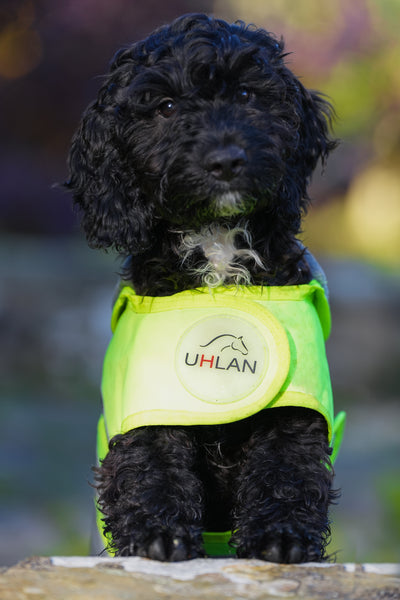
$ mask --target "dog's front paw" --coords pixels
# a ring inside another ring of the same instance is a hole
[[[261,536],[251,538],[250,541],[246,541],[242,543],[238,540],[237,544],[237,555],[241,558],[256,558],[270,562],[291,564],[309,562],[319,562],[324,559],[324,542],[318,534],[314,536],[305,531],[301,532],[297,531],[290,527],[284,527],[278,531],[275,527],[273,532],[264,532]]]
[[[188,560],[200,557],[202,551],[185,538],[163,533],[155,537],[147,547],[142,547],[138,549],[137,555],[147,557],[154,560],[170,562]]]
[[[122,557],[127,555],[144,557],[165,562],[171,562],[188,560],[203,557],[204,553],[201,540],[192,540],[188,535],[176,534],[165,531],[161,533],[155,533],[144,541],[136,541],[132,539],[119,551],[115,554]]]

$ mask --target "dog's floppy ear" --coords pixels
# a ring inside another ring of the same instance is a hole
[[[98,99],[89,106],[83,116],[80,125],[73,138],[68,161],[70,174],[70,178],[64,185],[73,192],[75,204],[80,208],[82,224],[91,248],[113,248],[120,252],[132,253],[139,252],[147,247],[150,243],[153,220],[152,204],[143,202],[132,167],[124,150],[123,136],[118,119],[118,103],[111,98],[115,95],[116,84],[105,84],[99,94]]]
[[[329,154],[337,145],[337,140],[331,139],[329,135],[331,120],[334,112],[330,104],[318,93],[307,89],[287,70],[288,80],[287,86],[289,103],[293,108],[293,113],[289,117],[293,125],[290,131],[292,135],[292,143],[285,153],[286,167],[286,173],[282,180],[278,195],[281,201],[276,207],[276,215],[285,223],[286,229],[297,233],[301,225],[301,220],[309,202],[308,188],[312,174],[319,160],[324,165]]]
[[[287,159],[287,171],[281,185],[280,196],[283,201],[277,208],[278,212],[285,210],[285,216],[287,225],[289,219],[293,226],[293,230],[297,232],[299,228],[303,211],[306,210],[309,201],[308,188],[312,174],[320,160],[323,167],[329,154],[337,145],[337,140],[331,139],[329,133],[333,110],[330,104],[319,93],[308,90],[295,78],[288,87],[293,92],[292,101],[295,112],[293,116],[297,124],[296,138],[292,147],[288,152]]]
[[[307,184],[319,160],[324,164],[329,154],[337,145],[337,141],[330,138],[329,133],[330,126],[333,114],[333,110],[330,104],[324,99],[322,95],[314,91],[307,90],[299,81],[296,86],[297,89],[300,119],[299,138],[299,144],[297,150],[296,162],[300,165],[303,170],[302,174]]]

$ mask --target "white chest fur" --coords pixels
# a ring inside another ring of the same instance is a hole
[[[203,228],[198,232],[190,231],[183,234],[179,252],[182,257],[183,265],[195,251],[201,249],[206,260],[200,266],[193,270],[195,275],[200,276],[204,285],[214,287],[224,284],[251,285],[251,277],[248,266],[250,263],[255,264],[262,268],[265,268],[260,257],[251,246],[251,236],[244,226],[231,229],[221,225],[214,224]],[[247,248],[236,248],[235,241],[240,237],[245,241]]]

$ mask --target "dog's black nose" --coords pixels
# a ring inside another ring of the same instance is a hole
[[[208,154],[205,159],[205,168],[214,178],[225,181],[229,181],[238,176],[242,170],[247,161],[247,157],[245,151],[237,145],[230,145],[223,147],[217,148]]]

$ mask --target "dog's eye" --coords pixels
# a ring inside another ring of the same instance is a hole
[[[176,110],[176,103],[171,99],[167,99],[163,101],[162,101],[158,107],[157,111],[158,113],[159,114],[165,118],[168,118],[174,114]]]
[[[253,94],[252,93],[249,89],[245,87],[242,87],[237,90],[236,97],[238,102],[244,104],[248,103],[251,99]]]

